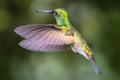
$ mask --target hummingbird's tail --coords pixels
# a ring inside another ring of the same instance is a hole
[[[93,66],[95,71],[98,75],[102,75],[102,73],[96,63],[94,58],[93,57],[89,59],[91,62]]]
[[[100,75],[102,74],[99,68],[96,63],[94,58],[93,55],[90,55],[85,52],[85,50],[82,50],[84,49],[80,47],[77,52],[82,55],[87,59],[90,60],[90,61],[92,64],[96,73]]]

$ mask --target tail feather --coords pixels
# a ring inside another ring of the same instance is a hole
[[[93,65],[95,71],[98,75],[102,75],[102,73],[96,63],[94,59],[95,58],[91,58],[90,60]]]
[[[91,55],[91,56],[85,53],[83,49],[81,48],[79,48],[78,51],[79,54],[83,55],[86,59],[90,60],[93,66],[96,73],[100,75],[102,74],[100,70],[95,61],[94,57]]]
[[[89,54],[86,52],[85,51],[83,48],[78,46],[79,45],[74,45],[74,47],[72,47],[72,50],[76,53],[78,53],[82,55],[87,59],[91,61],[92,64],[96,73],[100,75],[102,74],[98,66],[97,65],[93,56],[92,51],[89,52],[92,54]]]

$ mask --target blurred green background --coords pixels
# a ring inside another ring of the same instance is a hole
[[[0,0],[0,80],[120,80],[120,0]],[[21,48],[18,44],[22,39],[21,37],[15,34],[14,29],[19,26],[26,24],[44,24],[55,23],[55,21],[52,15],[41,13],[36,13],[35,10],[44,9],[48,9],[53,10],[57,8],[64,8],[68,10],[70,15],[71,22],[73,26],[77,28],[84,37],[93,51],[96,60],[98,65],[102,71],[103,75],[101,76],[97,75],[89,61],[87,60],[82,56],[78,54],[73,54],[73,53],[69,51],[54,53],[41,53],[31,52]]]

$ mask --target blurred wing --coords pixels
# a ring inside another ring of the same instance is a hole
[[[73,36],[72,35],[66,36],[65,33],[62,32],[62,29],[54,27],[56,25],[24,25],[26,26],[22,26],[15,29],[15,31],[16,33],[24,38],[29,39],[31,38],[35,40],[39,40],[39,41],[51,44],[69,44],[73,43]]]
[[[68,44],[72,44],[74,42],[73,40],[73,36],[71,35],[68,36],[67,34],[66,36],[64,32],[62,32],[62,29],[54,27],[55,26],[57,26],[52,24],[50,25],[27,25],[16,28],[15,31],[16,33],[26,39],[27,40],[22,40],[24,41],[20,42],[20,46],[27,49],[34,51],[34,50],[37,51],[44,51],[46,50],[44,48],[40,48],[44,45],[45,48],[50,48],[47,50],[46,51],[49,51],[53,49],[54,51],[56,48],[57,52],[59,48],[59,51],[61,51],[65,50],[64,45]],[[33,47],[28,48],[28,45],[31,46]],[[36,46],[38,48],[33,48]]]
[[[24,40],[19,43],[19,45],[23,48],[27,49],[28,50],[40,52],[57,52],[67,50],[65,46],[63,45],[52,45],[41,42],[38,40],[31,40],[27,39],[29,40]]]

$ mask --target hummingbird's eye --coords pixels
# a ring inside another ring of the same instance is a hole
[[[59,13],[55,11],[51,11],[50,14],[58,15],[57,14]]]
[[[58,12],[54,11],[54,15],[58,15]]]

